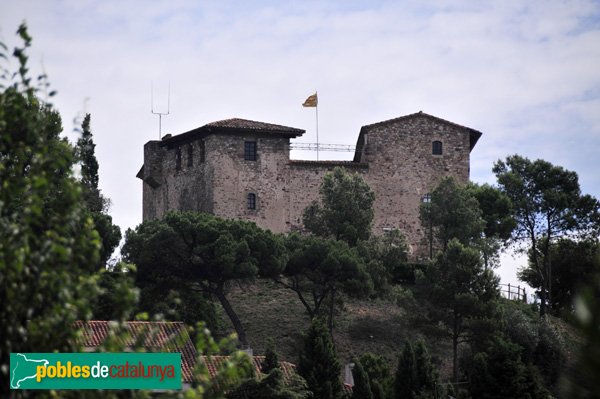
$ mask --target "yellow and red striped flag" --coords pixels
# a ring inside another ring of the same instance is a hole
[[[304,107],[317,107],[318,103],[318,100],[317,93],[314,94],[308,97],[302,105]]]

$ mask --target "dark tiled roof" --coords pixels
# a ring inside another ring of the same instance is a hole
[[[442,124],[448,125],[465,131],[469,132],[470,136],[470,149],[472,150],[482,134],[481,132],[476,130],[432,115],[419,111],[419,112],[383,121],[368,125],[363,126],[360,131],[359,137],[357,143],[357,152],[355,154],[355,160],[361,159],[358,150],[364,142],[364,134],[375,128],[385,125],[399,122],[417,117],[421,117],[430,119]]]
[[[368,163],[362,163],[351,161],[326,160],[322,161],[310,160],[289,160],[290,164],[293,165],[319,166],[339,166],[351,168],[368,168]]]
[[[162,141],[162,145],[169,145],[192,139],[196,137],[215,133],[236,134],[241,134],[250,132],[254,133],[279,136],[291,138],[301,136],[306,130],[280,125],[256,121],[237,118],[232,118],[219,121],[212,122],[198,128],[170,137],[165,137]]]
[[[179,352],[182,356],[182,376],[183,382],[192,382],[194,369],[196,361],[196,351],[183,322],[153,322],[129,321],[124,323],[125,334],[115,336],[116,342],[126,348],[140,346],[148,351],[165,351],[174,353]],[[78,338],[76,343],[89,350],[94,350],[102,345],[109,336],[120,331],[117,323],[109,321],[76,321],[74,326],[83,332]]]
[[[227,128],[234,129],[254,130],[263,132],[267,131],[277,133],[282,133],[286,132],[291,133],[303,134],[305,131],[301,129],[274,124],[243,119],[237,118],[232,118],[224,120],[212,122],[205,125],[207,127]]]

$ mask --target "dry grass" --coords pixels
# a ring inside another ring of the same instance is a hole
[[[338,311],[335,320],[334,339],[339,358],[344,363],[348,362],[354,357],[369,352],[384,356],[394,365],[406,339],[413,342],[419,339],[424,339],[434,360],[442,370],[442,375],[446,377],[451,361],[451,346],[442,328],[432,323],[426,316],[426,309],[419,305],[417,300],[412,299],[411,291],[402,291],[400,295],[392,295],[390,299],[366,300],[345,299],[344,308]],[[295,293],[269,280],[256,280],[255,282],[232,288],[228,296],[246,330],[248,340],[255,354],[263,354],[269,337],[273,339],[282,360],[297,363],[302,334],[307,330],[310,321]],[[219,309],[220,326],[218,334],[225,334],[233,331],[230,323],[223,311]]]

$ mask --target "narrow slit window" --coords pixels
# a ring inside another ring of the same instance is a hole
[[[181,156],[182,158],[181,152],[181,148],[177,148],[175,154],[175,166],[176,170],[181,170]]]
[[[192,167],[193,165],[193,161],[194,151],[192,144],[189,144],[187,150],[187,165],[188,167]]]
[[[433,141],[432,144],[432,154],[435,155],[442,155],[443,153],[443,149],[442,142],[440,141]]]
[[[205,144],[204,140],[201,140],[199,143],[199,153],[200,151],[199,158],[199,163],[204,163],[205,161]]]
[[[247,141],[245,142],[244,151],[244,159],[250,161],[256,161],[257,157],[257,143],[254,141]]]
[[[249,193],[247,196],[247,208],[250,210],[255,210],[256,208],[256,194],[252,193]]]

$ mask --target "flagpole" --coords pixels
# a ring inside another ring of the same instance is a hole
[[[316,127],[317,145],[317,162],[319,159],[319,133],[318,124],[318,100],[315,108],[316,110]],[[317,94],[317,92],[314,93]]]

